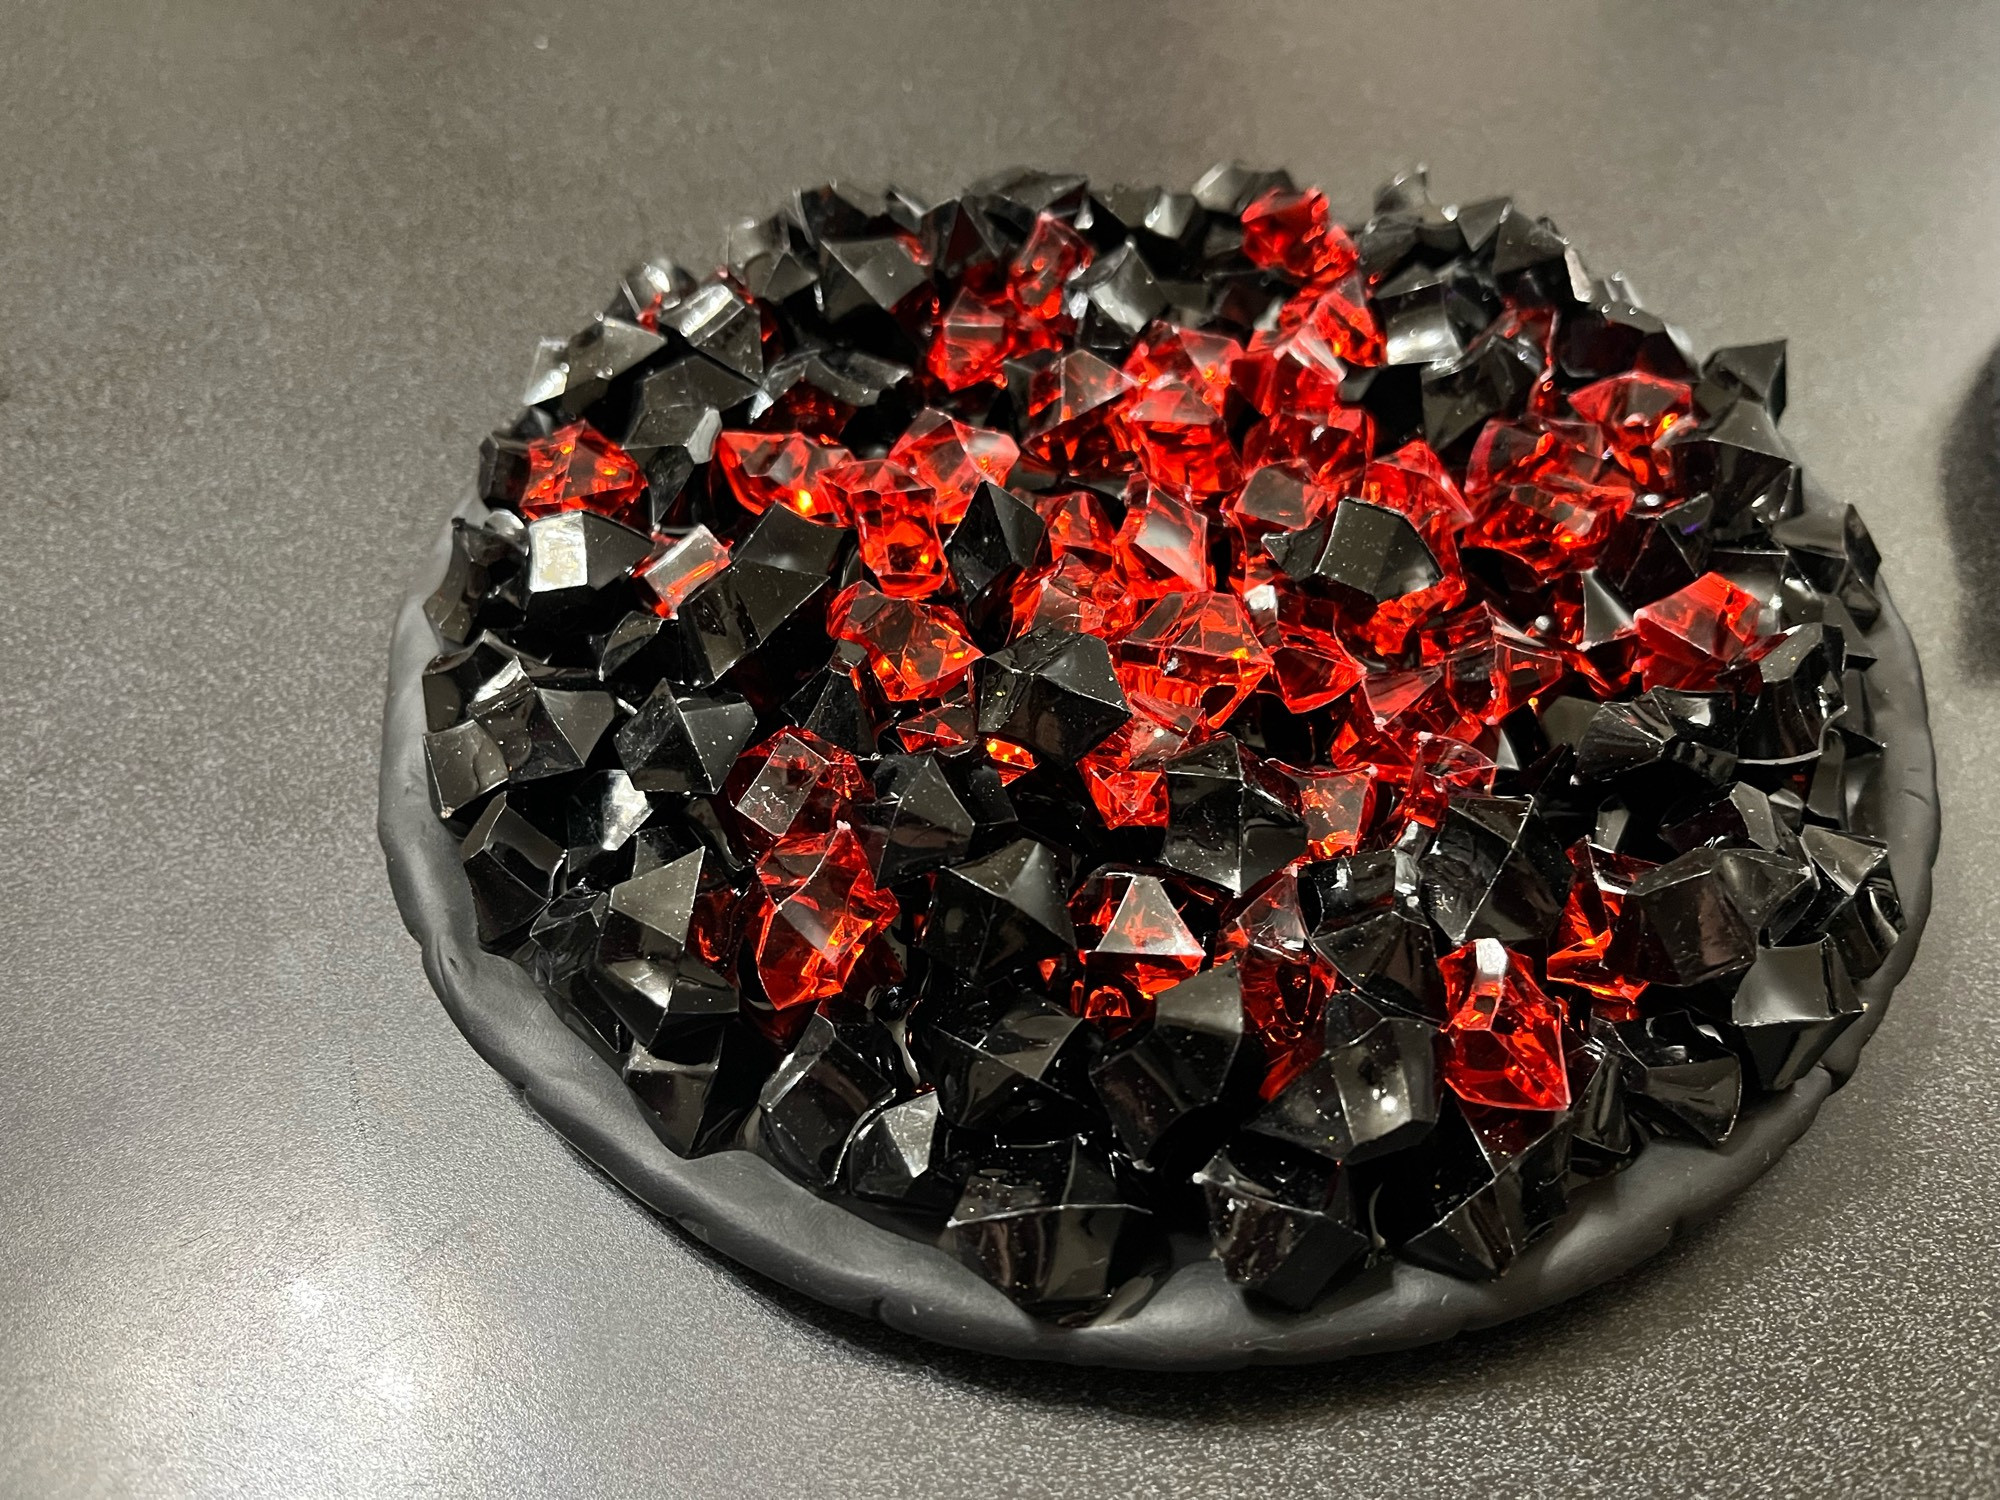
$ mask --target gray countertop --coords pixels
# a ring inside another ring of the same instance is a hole
[[[1991,1018],[2000,800],[1988,787],[2000,714],[2000,520],[1985,367],[2000,334],[2000,14],[1982,5],[1487,4],[663,5],[14,4],[0,30],[0,837],[11,875],[0,903],[0,1494],[1043,1495],[1989,1494],[2000,1488],[1999,1155],[2000,1031]],[[1424,159],[1445,198],[1512,190],[1705,342],[1792,339],[1791,437],[1825,486],[1863,507],[1929,671],[1946,823],[1934,920],[1895,1011],[1811,1135],[1733,1209],[1642,1271],[1532,1323],[1373,1363],[1177,1380],[1008,1365],[916,1345],[742,1274],[635,1207],[524,1108],[451,1029],[395,916],[373,836],[375,752],[388,626],[417,557],[469,485],[476,442],[517,396],[535,336],[572,331],[640,251],[711,259],[726,221],[834,174],[940,192],[1013,159],[1184,184],[1218,155],[1285,163],[1351,210],[1397,165]]]

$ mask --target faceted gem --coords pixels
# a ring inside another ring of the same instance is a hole
[[[977,706],[972,677],[967,676],[941,696],[898,718],[894,734],[905,750],[913,754],[934,751],[945,754],[955,753],[971,744],[977,735]]]
[[[849,450],[802,433],[723,432],[716,441],[715,462],[731,493],[745,509],[758,514],[778,504],[810,519],[845,522],[849,519],[839,508],[838,502],[825,494],[819,480],[826,471],[851,460]]]
[[[947,607],[893,597],[862,581],[843,591],[828,608],[828,630],[835,638],[856,643],[867,652],[869,668],[882,692],[892,701],[907,702],[930,697],[955,684],[982,654],[970,642],[959,619]]]
[[[1140,468],[1153,483],[1179,487],[1197,494],[1214,494],[1234,489],[1241,481],[1241,467],[1220,415],[1193,387],[1171,379],[1162,379],[1135,394],[1124,410],[1124,419],[1133,440]]]
[[[1233,966],[1225,963],[1173,985],[1157,995],[1150,1022],[1131,1041],[1091,1066],[1091,1080],[1122,1146],[1137,1159],[1156,1166],[1172,1158],[1203,1160],[1211,1153],[1226,1121],[1222,1106],[1251,1096],[1258,1048],[1245,1034],[1244,1008]],[[1197,966],[1201,947],[1189,937]]]
[[[529,624],[550,631],[611,623],[636,599],[626,578],[652,551],[649,537],[591,512],[572,510],[533,521],[527,528],[528,562],[523,612]]]
[[[1346,1172],[1324,1158],[1244,1134],[1217,1153],[1194,1177],[1206,1200],[1213,1251],[1231,1282],[1289,1310],[1302,1311],[1366,1252],[1370,1240],[1359,1226]]]
[[[969,287],[963,288],[939,322],[924,361],[931,376],[949,392],[961,392],[980,385],[1000,382],[1008,352],[1011,332],[1007,311],[980,297]]]
[[[1335,635],[1307,627],[1281,625],[1267,637],[1273,677],[1286,708],[1295,713],[1307,713],[1339,700],[1367,675],[1362,665],[1353,658]]]
[[[1112,663],[1110,649],[1100,637],[1045,625],[978,664],[978,728],[982,734],[995,735],[1068,763],[1086,754],[1126,722],[1131,714]]]
[[[1254,265],[1279,271],[1299,281],[1344,276],[1358,265],[1359,254],[1346,232],[1333,222],[1325,194],[1316,188],[1295,192],[1274,186],[1244,208],[1240,216],[1243,232],[1243,253]]]
[[[1185,735],[1199,728],[1218,729],[1271,670],[1271,658],[1258,639],[1240,602],[1233,594],[1218,592],[1171,593],[1154,604],[1118,645],[1117,673],[1132,706]]]
[[[1018,1153],[971,1174],[940,1238],[941,1245],[1025,1308],[1045,1313],[1084,1312],[1105,1302],[1128,1273],[1134,1241],[1149,1227],[1151,1214],[1127,1201],[1099,1149],[1079,1138],[1067,1144]]]
[[[624,524],[643,524],[640,502],[646,481],[637,464],[618,446],[583,422],[574,422],[546,437],[529,442],[527,453],[529,472],[519,507],[524,518],[535,520],[573,510],[588,510]]]
[[[1238,494],[1229,502],[1230,511],[1246,525],[1279,531],[1297,531],[1314,523],[1333,507],[1337,496],[1332,490],[1317,483],[1302,464],[1291,460],[1266,463],[1251,473]]]
[[[1676,593],[1635,610],[1635,620],[1642,647],[1641,668],[1646,686],[1700,688],[1712,686],[1722,668],[1750,654],[1762,639],[1760,601],[1718,572],[1708,572]]]
[[[1732,897],[1719,850],[1697,849],[1643,874],[1628,887],[1615,917],[1605,959],[1614,969],[1635,979],[1685,987],[1749,968],[1757,953],[1757,924],[1749,920]]]
[[[854,1196],[875,1202],[943,1214],[957,1195],[939,1130],[940,1110],[936,1092],[929,1092],[881,1107],[861,1122],[849,1138],[843,1168],[844,1185]]]
[[[1091,1051],[1092,1031],[1086,1022],[1039,996],[1022,994],[997,1009],[979,1008],[968,1014],[949,1014],[913,1032],[910,1041],[925,1080],[934,1086],[944,1120],[963,1129],[1010,1130],[1032,1140],[1041,1129],[1059,1133],[1076,1123],[1088,1083],[1084,1069]]]
[[[1442,1032],[1445,1054],[1443,1073],[1447,1085],[1465,1102],[1502,1108],[1546,1110],[1569,1107],[1568,1074],[1561,1043],[1562,1008],[1539,988],[1526,961],[1494,938],[1481,938],[1439,959],[1447,995],[1448,1017]]]
[[[1303,854],[1306,841],[1304,826],[1289,806],[1282,777],[1267,769],[1229,735],[1222,735],[1179,753],[1165,763],[1170,818],[1159,861],[1170,868],[1240,895]]]
[[[1251,426],[1244,436],[1241,450],[1244,464],[1251,467],[1281,463],[1295,464],[1311,475],[1315,484],[1332,493],[1309,508],[1304,525],[1330,507],[1335,495],[1352,492],[1366,469],[1374,435],[1374,424],[1368,412],[1357,408],[1340,408],[1331,412],[1306,414],[1285,412],[1270,415]]]
[[[1164,827],[1168,819],[1168,804],[1163,764],[1185,744],[1185,737],[1149,718],[1137,714],[1078,762],[1085,786],[1105,827]]]
[[[662,1045],[659,1054],[636,1042],[621,1064],[625,1083],[648,1107],[648,1122],[670,1150],[682,1156],[698,1156],[727,1145],[745,1115],[756,1103],[762,1070],[762,1048],[755,1036],[740,1026],[714,1025]]]
[[[1309,321],[1280,336],[1260,332],[1254,336],[1248,352],[1233,362],[1231,373],[1232,384],[1254,410],[1266,416],[1293,413],[1325,418],[1339,408],[1341,384],[1348,372],[1334,346]]]
[[[1231,366],[1244,353],[1241,345],[1227,336],[1196,331],[1165,323],[1155,323],[1143,331],[1123,365],[1123,372],[1144,388],[1164,380],[1177,382],[1195,391],[1205,403],[1218,412],[1222,411],[1231,384]]]
[[[875,887],[864,848],[851,827],[839,822],[830,832],[793,835],[781,840],[757,866],[766,899],[754,939],[754,963],[768,1000],[779,1009],[822,1001],[840,995],[870,939],[887,927],[900,910],[894,896]]]
[[[858,529],[862,557],[883,592],[902,598],[920,598],[935,592],[948,582],[943,541],[938,530],[938,506],[933,490],[900,465],[884,460],[856,460],[836,465],[820,475],[819,488],[837,514],[852,521]]]
[[[1569,849],[1569,859],[1576,872],[1546,967],[1548,978],[1579,986],[1604,1003],[1613,1019],[1630,1019],[1623,1011],[1647,989],[1647,981],[1623,974],[1605,962],[1612,929],[1631,883],[1651,867],[1647,862],[1601,849],[1581,840]]]
[[[637,789],[696,795],[719,791],[730,769],[755,732],[756,710],[738,695],[676,691],[672,685],[662,682],[613,737],[620,761]]]
[[[1538,942],[1551,935],[1560,919],[1574,873],[1559,843],[1529,800],[1465,796],[1452,798],[1447,818],[1422,862],[1425,908],[1450,941],[1463,945],[1471,938],[1492,938],[1510,942]]]
[[[975,491],[984,483],[1004,485],[1017,460],[1019,450],[1013,438],[1006,433],[968,425],[942,412],[927,409],[916,417],[891,448],[888,457],[930,489],[936,497],[938,524],[944,528],[959,524]]]
[[[1130,468],[1132,437],[1121,415],[1125,398],[1134,385],[1128,377],[1086,350],[1072,350],[1035,373],[1029,383],[1022,453],[1052,467],[1083,476],[1120,473]]]
[[[1373,819],[1376,797],[1376,777],[1372,768],[1298,770],[1285,765],[1282,772],[1298,788],[1298,804],[1308,835],[1307,857],[1313,860],[1331,860],[1354,849]]]
[[[1199,971],[1206,955],[1203,946],[1188,929],[1158,878],[1111,871],[1086,882],[1070,905],[1073,919],[1093,940],[1080,951],[1082,969],[1072,1006],[1085,1018],[1122,1020],[1145,1015],[1160,992]]]
[[[1845,964],[1831,939],[1799,945],[1762,948],[1729,1002],[1727,1017],[1742,1041],[1759,1088],[1772,1091],[1788,1088],[1814,1066],[1841,1034],[1863,1015],[1864,1005],[1853,990]]]
[[[1067,909],[1061,861],[1052,848],[1023,837],[981,858],[941,870],[924,939],[925,949],[937,960],[968,975],[983,976],[1021,967],[1075,950],[1075,931]]]
[[[1321,1050],[1320,1024],[1333,978],[1309,947],[1307,928],[1300,911],[1297,880],[1290,870],[1282,870],[1221,924],[1213,945],[1217,962],[1233,958],[1239,971],[1244,1012],[1262,1044],[1267,1064],[1261,1087],[1266,1099],[1280,1091]]]
[[[1025,574],[1052,562],[1047,524],[1032,506],[998,485],[990,482],[977,486],[945,545],[945,558],[961,598],[971,604],[991,588],[1008,589]]]
[[[790,1174],[813,1187],[828,1187],[839,1179],[849,1145],[863,1121],[898,1098],[907,1086],[894,1037],[874,1017],[843,1010],[814,1012],[788,1055],[765,1083],[758,1098],[760,1137],[767,1152]]]
[[[524,931],[552,898],[556,873],[563,861],[563,849],[520,814],[504,794],[490,800],[461,843],[460,860],[472,889],[479,937],[481,944],[498,949],[510,935]]]
[[[1566,1205],[1573,1125],[1567,1115],[1466,1105],[1445,1114],[1407,1163],[1412,1191],[1377,1203],[1376,1225],[1400,1257],[1456,1277],[1478,1280],[1500,1276],[1531,1243],[1552,1228]]]
[[[664,617],[672,617],[680,605],[694,589],[727,568],[730,549],[703,525],[696,525],[683,535],[667,542],[639,567],[635,576],[651,598],[655,612]]]
[[[1365,1005],[1353,1008],[1330,1007],[1323,1048],[1315,1058],[1249,1122],[1248,1130],[1343,1165],[1368,1161],[1406,1149],[1428,1134],[1441,1116],[1436,1031],[1423,1021],[1399,1017],[1373,1018]]]
[[[853,756],[804,730],[784,730],[741,755],[728,783],[732,789],[743,783],[731,801],[737,812],[764,836],[774,841],[801,832],[826,832],[867,785]]]
[[[1694,394],[1687,383],[1635,371],[1590,384],[1570,393],[1569,402],[1578,415],[1604,429],[1611,439],[1614,456],[1642,487],[1658,490],[1668,483],[1664,467],[1652,454],[1652,448],[1678,423],[1691,418]]]
[[[1770,413],[1755,400],[1737,400],[1712,422],[1677,423],[1661,440],[1654,453],[1665,462],[1676,490],[1685,494],[1711,494],[1718,517],[1726,523],[1747,510],[1780,521],[1790,510],[1791,492],[1800,472],[1797,460]]]
[[[1605,1039],[1617,1064],[1631,1111],[1647,1121],[1712,1146],[1721,1145],[1733,1131],[1743,1093],[1742,1067],[1737,1057],[1685,1011],[1673,1011],[1644,1019],[1617,1023],[1593,1022],[1592,1033]]]
[[[998,774],[1002,784],[1006,785],[1035,769],[1037,762],[1033,751],[1016,743],[996,737],[990,737],[984,740],[982,748],[986,757]]]
[[[1151,597],[1162,593],[1207,590],[1211,582],[1207,561],[1207,519],[1200,511],[1151,484],[1130,506],[1111,546],[1122,574],[1134,589]]]
[[[1064,286],[1090,263],[1093,248],[1074,229],[1049,213],[1038,215],[1033,230],[1009,268],[1008,286],[1009,298],[1025,317],[1048,322],[1063,311]]]
[[[869,810],[870,830],[879,833],[881,845],[875,872],[879,885],[888,886],[935,869],[964,856],[979,825],[943,772],[935,754],[915,754],[905,757],[882,757],[874,772],[874,803]]]

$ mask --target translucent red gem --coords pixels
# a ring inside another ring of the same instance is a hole
[[[1167,594],[1155,604],[1118,645],[1117,673],[1132,706],[1181,733],[1218,729],[1271,670],[1271,659],[1256,635],[1241,603],[1233,594],[1217,592]]]
[[[1557,1110],[1569,1107],[1570,1095],[1561,1032],[1562,1008],[1538,986],[1527,960],[1495,939],[1480,938],[1438,960],[1447,996],[1447,1019],[1442,1031],[1445,1082],[1459,1098],[1470,1104],[1524,1110]]]
[[[548,437],[531,441],[527,446],[528,474],[520,509],[523,516],[535,520],[567,511],[587,510],[626,524],[642,524],[639,505],[647,484],[637,464],[623,449],[583,422],[563,426]]]
[[[825,494],[819,482],[827,471],[852,459],[849,450],[800,432],[723,432],[716,441],[715,461],[733,496],[747,511],[761,513],[776,503],[810,519],[844,522],[848,519],[836,502]]]

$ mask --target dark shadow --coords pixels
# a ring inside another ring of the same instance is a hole
[[[1958,634],[1965,672],[1976,681],[2000,680],[2000,598],[1994,583],[2000,576],[2000,407],[2000,350],[1981,366],[1947,428],[1940,460],[1939,479],[1951,556],[1957,572],[1961,602]]]

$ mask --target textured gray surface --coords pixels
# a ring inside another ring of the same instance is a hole
[[[2000,1033],[1989,1019],[2000,802],[1986,784],[2000,722],[2000,627],[1991,624],[2000,524],[1981,371],[2000,334],[2000,16],[1983,6],[1646,4],[961,7],[246,5],[11,7],[0,33],[0,461],[8,528],[0,562],[0,842],[11,864],[0,928],[0,1494],[1295,1495],[1993,1493],[2000,1483],[1995,1305]],[[1286,161],[1351,204],[1401,160],[1424,157],[1447,194],[1513,188],[1708,341],[1790,334],[1795,360],[1790,435],[1831,490],[1864,506],[1928,665],[1947,824],[1935,919],[1894,1014],[1808,1138],[1732,1210],[1642,1271],[1538,1321],[1376,1363],[1179,1382],[1002,1365],[924,1348],[772,1290],[660,1226],[577,1160],[468,1049],[431,997],[383,882],[372,836],[374,749],[387,630],[412,560],[465,485],[472,442],[515,392],[533,336],[577,324],[606,272],[654,242],[691,257],[791,184],[836,172],[939,189],[1013,157],[1185,180],[1223,151]]]

